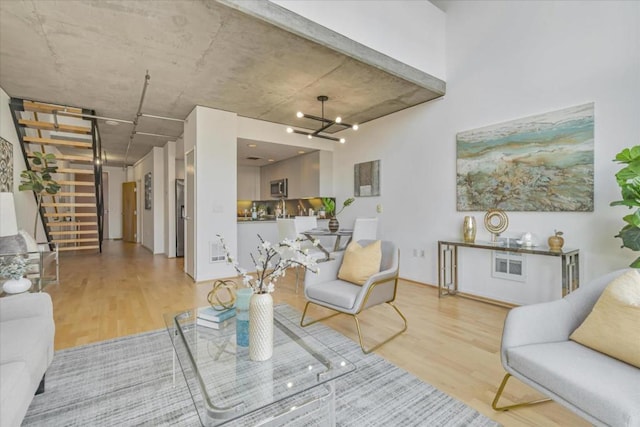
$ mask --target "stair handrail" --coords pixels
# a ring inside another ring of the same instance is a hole
[[[94,117],[88,120],[90,120],[92,124],[92,142],[94,174],[95,192],[97,221],[98,225],[98,239],[99,251],[102,252],[104,217],[103,190],[102,171],[103,158],[102,156],[101,139],[97,119]],[[83,110],[83,114],[94,116],[96,116],[96,112],[93,110]]]

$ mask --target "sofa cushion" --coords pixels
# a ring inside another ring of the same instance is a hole
[[[52,350],[51,346],[53,342],[53,322],[42,315],[42,317],[32,317],[0,322],[0,363],[17,362],[24,362],[29,370],[31,378],[31,383],[37,387],[50,362]]]
[[[380,272],[380,264],[382,255],[381,248],[381,241],[378,240],[368,245],[363,247],[357,242],[353,242],[349,244],[345,251],[344,257],[338,274],[338,278],[355,284],[362,285],[374,274]]]
[[[572,341],[527,345],[507,349],[508,365],[519,374],[548,390],[570,404],[581,409],[605,424],[615,426],[623,426],[640,425],[640,370],[632,366]]]
[[[3,410],[0,413],[0,426],[18,426],[22,421],[31,402],[33,396],[31,388],[30,374],[25,363],[20,361],[0,364],[0,406]]]
[[[618,277],[608,284],[606,288],[583,323],[569,337],[576,342],[640,368],[640,274],[637,270],[633,269]]]

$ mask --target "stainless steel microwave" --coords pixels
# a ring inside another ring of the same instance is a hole
[[[281,179],[270,181],[270,187],[271,197],[278,198],[284,198],[288,197],[288,180],[285,178]]]

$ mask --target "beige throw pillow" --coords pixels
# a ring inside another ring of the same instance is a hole
[[[360,285],[364,284],[370,276],[380,271],[381,253],[381,241],[378,240],[364,247],[360,246],[357,242],[350,243],[346,249],[338,276],[339,279]]]
[[[583,323],[572,334],[569,338],[583,345],[640,368],[640,273],[635,269],[629,271],[615,279],[607,286],[590,313]]]

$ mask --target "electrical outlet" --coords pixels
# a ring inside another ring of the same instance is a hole
[[[378,214],[379,213],[383,213],[383,206],[382,204],[378,204],[376,208]]]

